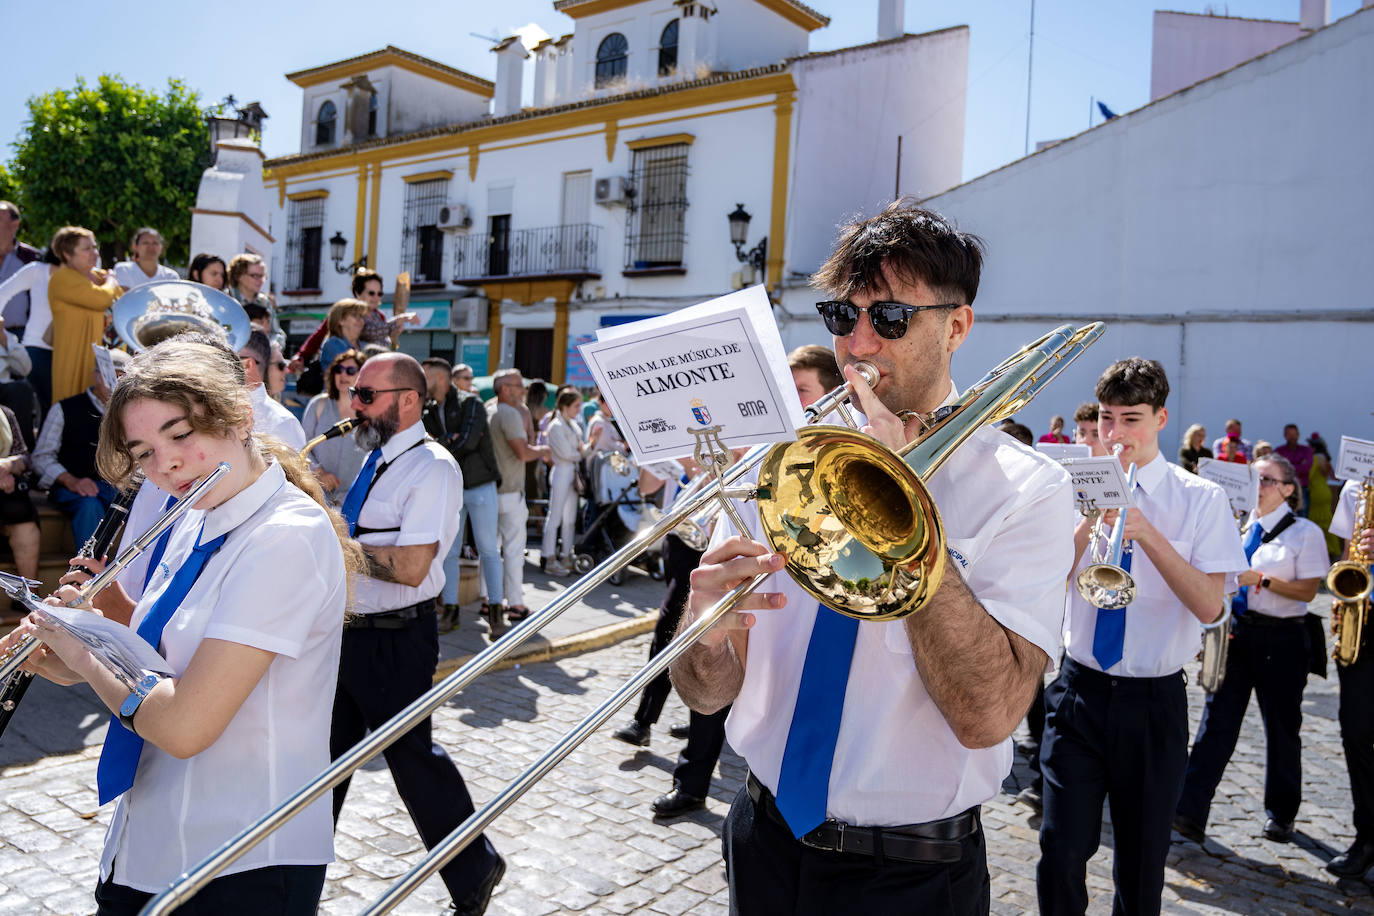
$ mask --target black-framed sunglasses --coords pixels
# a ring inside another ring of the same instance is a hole
[[[1261,486],[1276,486],[1293,483],[1292,481],[1284,480],[1264,475],[1259,476],[1259,482]]]
[[[364,405],[371,405],[378,394],[395,392],[412,391],[416,389],[400,387],[383,389],[376,389],[368,387],[350,387],[348,390],[351,398],[356,398]]]
[[[354,376],[358,373],[359,368],[355,366],[349,366],[339,365],[333,367],[331,371],[335,373],[341,372],[349,376]]]
[[[854,332],[861,312],[867,312],[874,330],[880,337],[891,340],[900,339],[906,334],[911,317],[918,312],[930,310],[959,308],[959,303],[915,306],[889,301],[872,302],[868,307],[859,307],[848,301],[828,300],[816,303],[816,307],[830,333],[838,337],[846,337]]]

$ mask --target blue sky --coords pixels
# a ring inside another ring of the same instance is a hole
[[[231,93],[241,102],[258,99],[269,114],[263,141],[268,156],[295,152],[299,144],[300,93],[282,74],[357,55],[392,44],[488,78],[495,77],[490,43],[470,33],[505,36],[532,22],[554,35],[572,31],[572,20],[554,11],[551,0],[462,0],[441,4],[419,0],[391,0],[384,4],[346,0],[315,4],[243,0],[230,6],[150,0],[128,7],[78,0],[63,4],[62,23],[8,44],[5,90],[0,96],[0,144],[9,144],[23,130],[27,97],[112,72],[148,88],[162,88],[169,77],[182,78],[209,103]],[[1030,142],[1066,137],[1089,127],[1091,98],[1101,99],[1119,114],[1148,102],[1152,11],[1157,8],[1296,22],[1300,0],[1233,0],[1229,3],[1183,0],[1036,0]],[[905,30],[917,33],[966,23],[972,30],[963,179],[975,177],[1022,156],[1026,125],[1026,88],[1030,0],[966,0],[941,3],[907,0]],[[832,18],[830,26],[811,34],[811,50],[826,50],[872,41],[876,36],[877,0],[811,0],[811,5]],[[1333,20],[1357,10],[1360,0],[1330,0]],[[8,161],[12,152],[6,145],[0,158]]]

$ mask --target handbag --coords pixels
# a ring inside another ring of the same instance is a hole
[[[1325,619],[1317,614],[1308,612],[1304,618],[1304,623],[1309,639],[1309,673],[1316,675],[1324,679],[1328,676],[1328,660]]]

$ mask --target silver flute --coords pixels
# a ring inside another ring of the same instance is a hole
[[[77,607],[91,600],[112,582],[116,576],[184,515],[231,469],[227,463],[221,463],[194,486],[99,574],[79,588],[77,596],[67,603],[67,607]],[[4,684],[19,671],[20,667],[34,651],[42,645],[41,641],[31,636],[25,636],[0,653],[0,684]],[[0,584],[0,588],[16,599],[41,609],[37,598],[29,589],[25,580],[15,578]]]

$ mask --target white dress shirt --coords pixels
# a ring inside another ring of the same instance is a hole
[[[126,289],[131,289],[150,282],[156,281],[181,279],[175,270],[164,265],[158,265],[153,276],[149,277],[133,259],[115,263],[114,272],[117,283]]]
[[[1295,518],[1293,522],[1269,542],[1260,544],[1251,558],[1250,568],[1287,581],[1324,577],[1329,565],[1324,534],[1316,524],[1307,519]],[[1251,587],[1247,595],[1247,609],[1275,617],[1298,618],[1306,614],[1307,602],[1280,596],[1268,589]],[[1285,503],[1257,520],[1265,532],[1272,532],[1291,510]],[[1256,521],[1252,512],[1250,525]]]
[[[277,655],[215,744],[189,759],[178,759],[149,743],[144,744],[132,789],[121,797],[108,831],[101,861],[102,881],[114,870],[114,882],[146,892],[158,891],[329,766],[330,713],[337,676],[346,593],[344,557],[328,515],[314,500],[287,482],[281,467],[274,462],[255,482],[213,510],[191,510],[174,531],[166,553],[170,570],[156,574],[130,622],[137,629],[202,531],[204,541],[229,533],[162,632],[162,652],[180,677],[205,639],[216,639],[264,649]],[[316,865],[333,861],[330,799],[322,798],[225,871],[235,873],[272,865]]]
[[[439,595],[444,582],[443,563],[458,530],[463,491],[461,470],[446,448],[431,440],[425,441],[424,425],[418,422],[394,435],[383,447],[377,470],[386,469],[376,478],[359,514],[358,529],[400,529],[360,534],[357,538],[361,544],[376,546],[406,546],[435,543],[439,544],[423,582],[417,588],[360,575],[354,585],[354,612],[361,614],[384,612],[403,608]]]
[[[1234,592],[1234,576],[1248,567],[1237,526],[1223,488],[1166,461],[1161,454],[1138,470],[1134,504],[1182,557],[1201,573],[1226,573],[1226,593]],[[1107,671],[1131,677],[1155,677],[1173,674],[1198,654],[1202,624],[1173,593],[1142,547],[1135,545],[1129,573],[1137,586],[1135,598],[1125,610],[1124,657]],[[1101,671],[1092,653],[1098,608],[1090,606],[1073,587],[1068,588],[1064,640],[1068,656],[1081,665]],[[1074,571],[1074,576],[1093,562],[1086,549]]]
[[[969,749],[960,743],[925,688],[917,670],[903,620],[859,623],[828,791],[827,814],[851,825],[884,826],[918,823],[952,815],[994,798],[1011,766],[1013,752],[1010,738],[991,748]],[[997,430],[983,427],[974,434],[927,483],[945,524],[949,555],[984,608],[1001,625],[1034,643],[1051,657],[1057,652],[1066,578],[1072,561],[1073,503],[1068,475],[1061,466]],[[759,612],[750,631],[744,682],[727,721],[727,737],[761,782],[775,792],[818,604],[784,572],[774,575],[761,589],[786,595],[785,608]],[[757,510],[744,504],[742,513],[753,538],[760,540]],[[722,519],[713,538],[716,543],[734,533],[732,524]]]
[[[301,424],[290,411],[274,399],[268,396],[265,384],[260,384],[249,391],[249,395],[254,417],[254,432],[271,435],[279,439],[297,451],[303,449],[307,441]]]
[[[1349,480],[1343,487],[1328,530],[1332,534],[1347,541],[1353,536],[1357,506],[1362,489],[1362,482],[1358,480]]]

